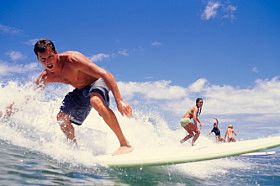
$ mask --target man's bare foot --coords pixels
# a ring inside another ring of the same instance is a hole
[[[78,149],[79,147],[76,139],[75,137],[72,141],[72,142],[74,146],[74,147]]]
[[[117,155],[126,154],[131,152],[135,149],[133,147],[129,146],[123,146],[119,147],[114,153],[112,153],[113,156]]]
[[[77,149],[79,148],[76,138],[72,139],[67,139],[67,143],[71,146]]]

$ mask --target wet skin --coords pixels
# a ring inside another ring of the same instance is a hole
[[[49,83],[57,82],[71,85],[76,88],[80,89],[96,81],[98,79],[102,77],[108,87],[112,92],[114,96],[119,112],[123,115],[130,117],[132,116],[132,108],[128,103],[124,102],[121,95],[115,80],[112,74],[107,72],[93,63],[81,53],[74,51],[69,51],[62,53],[58,54],[49,48],[44,52],[38,54],[37,58],[41,64],[45,69],[37,78],[36,83],[39,87],[46,85]],[[113,131],[117,137],[120,143],[120,148],[113,154],[121,154],[126,153],[133,150],[124,136],[120,127],[117,119],[114,113],[105,103],[102,97],[98,93],[94,93],[90,95],[90,101],[91,105],[101,116],[107,124]],[[57,120],[59,121],[62,130],[68,139],[69,139],[76,143],[74,128],[70,120],[70,116],[64,113],[60,112],[57,116]]]

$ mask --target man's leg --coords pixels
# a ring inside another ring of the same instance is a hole
[[[97,93],[92,93],[90,96],[90,102],[92,107],[99,113],[106,123],[113,131],[117,137],[120,143],[120,146],[123,147],[129,147],[129,149],[124,149],[126,148],[120,149],[114,154],[118,154],[130,152],[132,149],[128,142],[124,136],[121,129],[117,119],[114,113],[105,103],[102,97]]]
[[[60,125],[61,129],[66,136],[67,138],[68,139],[74,142],[75,143],[76,143],[75,134],[74,128],[70,120],[70,119],[69,115],[66,114],[62,112],[59,112],[57,115],[57,120]]]

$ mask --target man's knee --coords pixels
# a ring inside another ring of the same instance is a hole
[[[104,105],[103,98],[98,94],[94,94],[94,92],[90,99],[91,106],[93,106],[95,108],[99,108],[103,106]]]
[[[93,94],[93,95],[90,99],[91,106],[99,113],[99,115],[103,117],[108,108],[107,107],[104,102],[102,97],[98,94]]]
[[[57,115],[57,120],[60,125],[66,123],[70,121],[69,115],[65,113],[61,112],[60,111]]]

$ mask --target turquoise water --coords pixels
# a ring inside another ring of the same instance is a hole
[[[274,155],[263,157],[239,157],[227,159],[226,161],[236,161],[249,163],[248,167],[236,168],[228,167],[213,174],[205,175],[205,177],[195,176],[191,174],[180,172],[178,166],[152,167],[145,168],[113,169],[96,166],[91,167],[63,162],[58,161],[50,157],[39,152],[13,145],[0,140],[0,153],[1,157],[0,161],[1,165],[0,172],[0,184],[3,185],[116,185],[120,184],[137,185],[172,185],[176,184],[189,185],[214,185],[218,184],[229,185],[280,185],[280,153],[279,149],[273,149],[278,152]],[[194,164],[190,164],[193,169],[200,169],[202,162]],[[223,161],[210,161],[209,166],[216,166],[215,162],[220,165]],[[188,166],[188,163],[180,166]]]
[[[117,140],[109,129],[96,112],[92,111],[85,123],[80,127],[75,127],[79,145],[78,149],[68,144],[55,121],[55,117],[62,100],[63,96],[68,89],[47,90],[53,94],[31,91],[28,86],[10,85],[0,89],[0,93],[8,99],[1,99],[1,105],[6,105],[12,98],[18,106],[20,111],[8,120],[0,119],[0,185],[280,185],[280,148],[273,149],[277,154],[261,157],[236,157],[200,162],[168,166],[148,167],[140,168],[114,169],[93,164],[96,155],[112,153],[118,146]],[[183,130],[164,119],[164,113],[154,113],[135,110],[135,118],[129,119],[116,115],[119,119],[125,134],[135,148],[147,150],[153,148],[169,147],[192,148],[188,143],[181,145],[178,141],[186,134]],[[279,135],[280,131],[279,123],[273,122],[246,123],[245,120],[235,125],[239,140],[263,137],[271,135]],[[206,125],[202,131],[203,135],[199,139],[197,145],[213,144],[213,138],[208,138],[207,134],[212,127]],[[227,126],[221,124],[220,128],[223,132]],[[28,104],[25,100],[27,96],[29,99]]]

